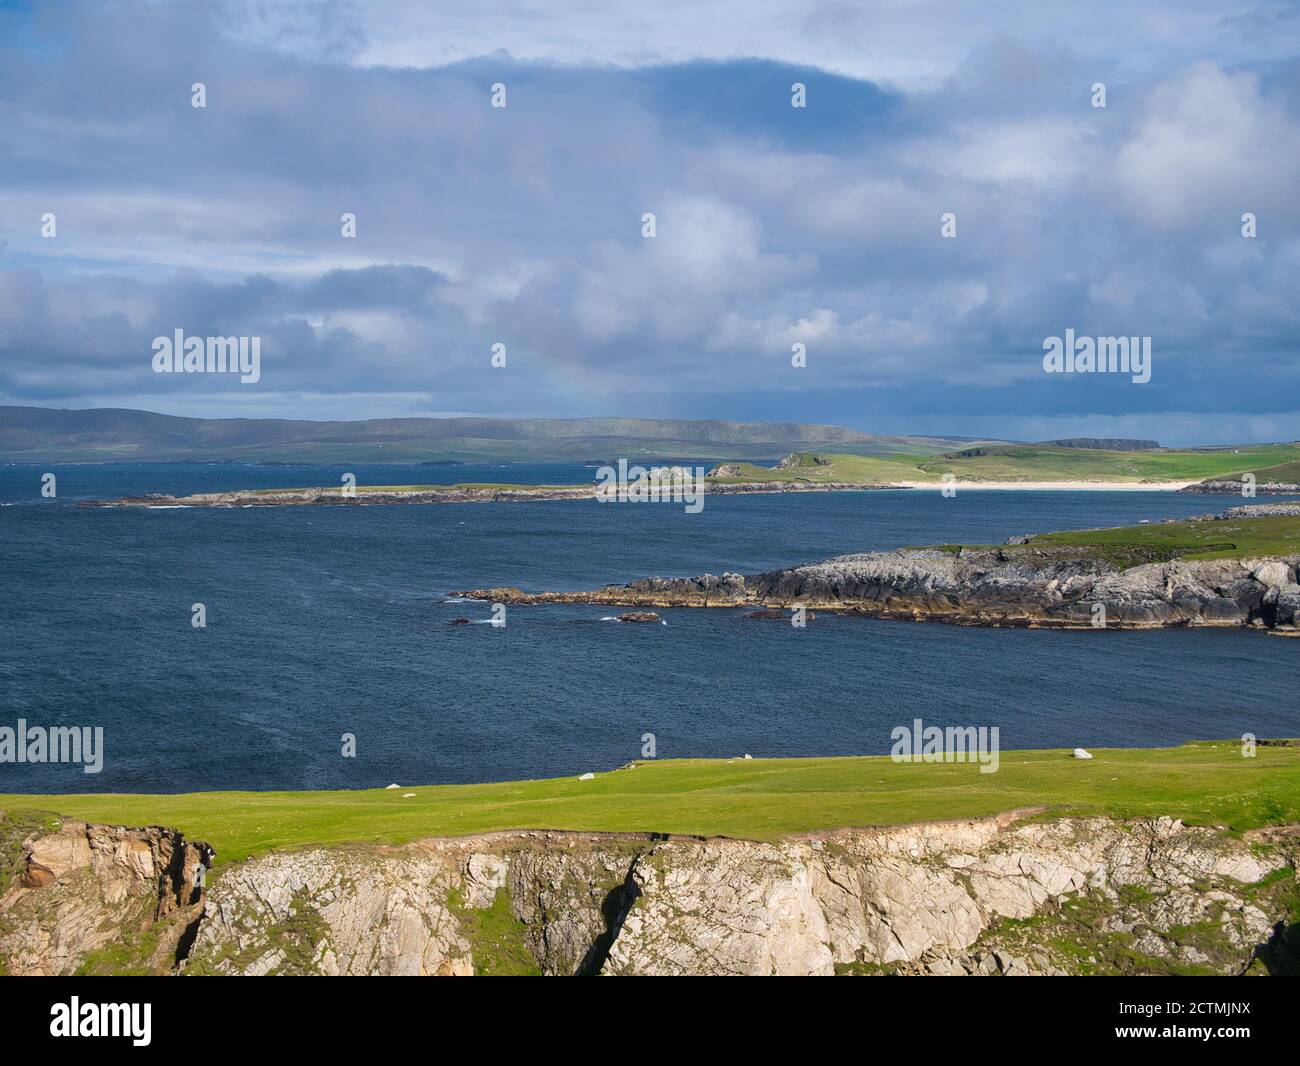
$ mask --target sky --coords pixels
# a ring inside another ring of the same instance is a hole
[[[402,1],[0,2],[0,404],[131,407],[184,415],[352,419],[447,414],[709,418],[837,423],[869,432],[985,435],[1027,440],[1079,435],[1157,438],[1167,445],[1297,439],[1300,427],[1300,5],[1246,0],[1131,2],[669,2]],[[185,335],[260,337],[261,377],[154,373],[153,338]],[[1072,329],[1078,337],[1151,337],[1151,381],[1116,373],[1046,373],[1043,343]]]

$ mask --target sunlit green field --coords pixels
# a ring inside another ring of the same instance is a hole
[[[198,793],[179,795],[0,795],[0,809],[39,809],[93,821],[135,825],[164,824],[212,844],[226,863],[277,848],[349,842],[405,842],[425,837],[521,828],[685,833],[769,840],[804,831],[984,816],[1015,809],[1044,806],[1050,812],[1141,816],[1170,815],[1198,824],[1221,824],[1240,830],[1271,823],[1300,822],[1300,747],[1260,746],[1254,758],[1243,758],[1239,742],[1223,741],[1163,749],[1095,749],[1093,760],[1074,760],[1063,750],[1002,752],[997,773],[981,773],[978,764],[895,764],[888,757],[650,761],[580,782],[577,777],[491,784],[405,787],[398,790]]]
[[[1300,516],[1279,516],[1262,518],[1172,522],[1087,531],[1052,533],[1033,537],[1030,547],[1048,544],[1091,546],[1102,548],[1138,549],[1132,554],[1155,558],[1179,557],[1189,559],[1201,559],[1300,554]]]

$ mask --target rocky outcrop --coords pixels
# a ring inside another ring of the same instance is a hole
[[[570,975],[598,971],[619,917],[635,895],[628,872],[648,845],[644,838],[520,831],[460,839],[427,841],[399,848],[336,848],[277,854],[245,863],[223,875],[212,890],[185,972],[201,974],[454,975],[513,972]]]
[[[1287,632],[1300,630],[1297,572],[1300,557],[1184,561],[1176,559],[1122,567],[1101,555],[1081,556],[1075,548],[1025,545],[997,549],[909,549],[842,556],[822,562],[748,576],[730,573],[689,578],[650,578],[593,591],[528,593],[514,588],[477,589],[456,594],[512,604],[575,603],[647,607],[753,607],[770,609],[797,606],[891,618],[979,625],[1126,629],[1171,626],[1260,626]]]
[[[828,457],[814,453],[793,453],[784,457],[776,464],[775,469],[782,470],[798,469],[810,466],[828,466],[833,465],[833,460]]]
[[[1204,516],[1206,520],[1226,520],[1246,518],[1287,517],[1300,516],[1300,502],[1274,502],[1257,504],[1245,505],[1229,508],[1220,514]]]
[[[509,488],[491,486],[479,487],[448,486],[434,489],[379,491],[359,489],[354,495],[346,496],[339,489],[312,488],[270,491],[242,491],[197,494],[180,497],[157,493],[116,499],[82,501],[80,506],[93,508],[112,507],[147,507],[236,508],[316,505],[355,506],[395,504],[467,503],[589,499],[595,496],[595,486],[553,487],[544,486]]]
[[[212,860],[212,850],[205,844],[186,841],[179,831],[160,827],[128,828],[66,820],[58,825],[39,823],[16,825],[5,818],[7,836],[16,853],[7,888],[0,896],[0,959],[9,975],[66,975],[82,970],[161,972],[173,966],[178,945],[201,908],[202,879]]]
[[[545,975],[931,973],[1199,973],[1276,972],[1289,968],[1287,911],[1300,901],[1295,868],[1297,836],[1280,828],[1245,839],[1167,819],[1120,821],[1100,817],[1035,821],[1017,811],[999,818],[813,834],[769,843],[716,838],[523,831],[425,841],[400,847],[353,846],[274,853],[225,870],[206,891],[196,933],[177,950],[176,972],[187,974],[411,974],[536,973]],[[102,937],[119,936],[118,894],[184,910],[187,894],[174,892],[175,856],[189,854],[164,831],[69,825],[33,852],[54,860],[55,885],[7,890],[5,918],[84,869],[75,942],[65,939],[58,964],[44,963],[29,925],[1,927],[0,953],[22,972],[65,972]]]
[[[1242,495],[1243,481],[1239,479],[1210,479],[1183,487],[1177,491],[1187,494],[1213,494]],[[1254,493],[1265,495],[1300,495],[1300,484],[1287,481],[1262,481],[1254,485]]]

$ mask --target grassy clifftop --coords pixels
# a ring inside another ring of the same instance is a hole
[[[460,835],[515,828],[535,828],[718,835],[767,840],[798,832],[983,816],[1039,805],[1054,813],[1105,814],[1129,817],[1171,815],[1195,824],[1224,824],[1239,830],[1275,823],[1300,821],[1300,746],[1260,746],[1254,758],[1243,758],[1239,741],[1195,743],[1171,749],[1096,749],[1093,760],[1074,760],[1063,750],[1002,752],[998,772],[984,774],[976,764],[896,764],[886,757],[648,761],[583,782],[574,777],[547,780],[358,791],[200,793],[180,795],[0,795],[0,810],[44,810],[92,821],[132,825],[166,824],[212,844],[226,863],[272,849],[350,842],[401,843],[430,836]]]

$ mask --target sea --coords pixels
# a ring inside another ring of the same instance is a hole
[[[92,775],[76,764],[0,763],[0,792],[161,792],[325,789],[524,779],[608,770],[653,750],[657,758],[885,754],[899,725],[998,727],[1001,748],[1175,745],[1193,739],[1300,735],[1300,642],[1248,631],[1059,632],[819,616],[805,627],[744,619],[742,610],[662,610],[663,625],[613,622],[617,609],[594,606],[509,607],[502,627],[491,625],[492,605],[454,596],[467,588],[582,589],[643,577],[762,571],[846,553],[948,542],[997,543],[1012,535],[1199,515],[1241,501],[1161,492],[893,491],[707,497],[699,514],[672,503],[569,501],[481,504],[235,509],[90,509],[79,501],[151,492],[176,494],[278,486],[338,485],[347,471],[362,485],[465,482],[560,484],[593,481],[594,468],[568,464],[396,466],[112,464],[0,467],[0,726],[103,728],[103,766]],[[51,473],[57,495],[41,495]]]

